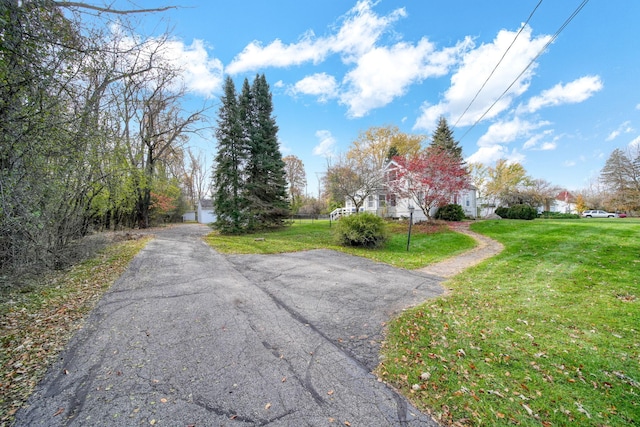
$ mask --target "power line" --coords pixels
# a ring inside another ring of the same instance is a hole
[[[539,0],[539,1],[529,16],[516,35],[513,40],[491,72],[463,112],[454,124],[453,127],[456,127],[457,125],[467,112],[470,108],[493,75],[496,70],[502,62],[511,48],[515,43],[518,38],[529,22],[538,8],[541,4],[543,0]]]
[[[549,46],[550,44],[554,42],[559,35],[565,28],[586,5],[589,0],[583,0],[582,2],[567,19],[552,37],[521,72],[513,81],[491,105],[474,123],[463,135],[460,139],[460,141],[481,121],[498,102],[511,88]]]

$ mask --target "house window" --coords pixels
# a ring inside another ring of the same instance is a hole
[[[345,204],[345,207],[350,208],[352,206],[352,202],[351,200],[347,200]]]
[[[470,206],[470,202],[467,198],[466,202],[466,206],[469,207]]]
[[[378,198],[378,206],[381,207],[385,207],[386,205],[386,196],[384,195],[379,195]]]
[[[395,207],[397,202],[396,201],[396,196],[393,194],[388,196],[389,205],[392,207]]]
[[[369,195],[368,198],[367,203],[367,207],[371,209],[375,208],[375,199],[373,195]]]

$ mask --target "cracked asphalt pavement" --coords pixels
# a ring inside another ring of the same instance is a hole
[[[242,255],[224,256],[209,248],[201,238],[210,231],[201,225],[183,225],[158,231],[155,238],[141,251],[124,274],[101,299],[81,330],[75,335],[16,418],[15,426],[126,426],[145,425],[168,426],[438,426],[432,418],[420,412],[370,372],[377,366],[385,322],[404,308],[443,293],[437,276],[404,270],[336,252],[323,250],[276,255]]]

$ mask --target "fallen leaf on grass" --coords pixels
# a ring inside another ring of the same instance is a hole
[[[581,403],[577,402],[574,402],[574,403],[577,407],[578,412],[579,412],[583,413],[586,417],[590,419],[591,417],[590,413],[585,409],[584,408]]]

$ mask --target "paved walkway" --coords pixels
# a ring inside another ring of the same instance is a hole
[[[448,259],[436,264],[417,270],[421,272],[445,278],[453,277],[468,268],[478,264],[487,259],[500,253],[505,248],[500,243],[480,234],[474,232],[469,229],[469,222],[463,222],[459,223],[451,223],[450,227],[455,231],[468,235],[473,238],[478,242],[478,246],[472,250]]]

